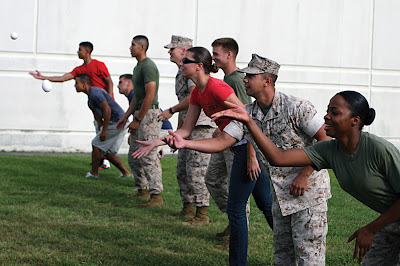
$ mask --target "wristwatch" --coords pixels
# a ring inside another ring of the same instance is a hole
[[[172,114],[172,116],[175,112],[174,113],[171,106],[169,109],[170,114]]]
[[[139,118],[135,116],[134,119],[135,120],[139,123],[141,122],[141,118],[140,120]]]

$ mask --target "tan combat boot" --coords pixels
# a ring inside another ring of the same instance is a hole
[[[181,224],[185,225],[192,226],[197,226],[209,224],[208,209],[208,207],[204,206],[202,207],[196,207],[196,213],[195,217],[188,221]]]
[[[185,203],[187,202],[183,203],[183,208],[181,212],[175,215],[175,217],[181,218],[179,217],[191,218],[195,216],[196,215],[195,206],[191,203]]]
[[[127,198],[150,198],[150,195],[147,189],[141,190],[140,188],[137,193],[138,194],[131,195],[127,195],[123,197]]]
[[[162,206],[163,204],[163,200],[161,195],[159,194],[153,194],[148,202],[144,203],[139,205],[140,208],[145,208],[149,207]]]
[[[216,233],[216,237],[219,238],[229,237],[230,235],[230,230],[229,223],[228,225],[224,230],[224,231]]]

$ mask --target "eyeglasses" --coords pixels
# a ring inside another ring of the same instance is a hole
[[[195,61],[187,58],[185,56],[182,60],[183,65],[184,64],[195,63],[201,63],[199,61]]]

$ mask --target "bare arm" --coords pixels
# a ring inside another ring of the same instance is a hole
[[[101,101],[100,108],[102,109],[103,117],[102,130],[100,136],[100,140],[102,141],[106,140],[106,138],[107,132],[111,117],[111,109],[108,104],[106,100],[105,99],[102,103]]]
[[[201,107],[194,105],[190,104],[189,107],[186,117],[181,128],[180,128],[175,132],[178,134],[183,138],[185,138],[189,137],[193,130],[195,126],[201,112]]]
[[[123,129],[129,116],[134,113],[136,107],[135,100],[135,96],[134,96],[127,110],[123,116],[120,119],[117,123],[117,129],[121,130],[122,129]]]
[[[179,149],[182,148],[186,148],[206,153],[213,153],[222,151],[236,143],[236,139],[231,136],[225,132],[223,132],[216,138],[212,138],[197,140],[184,140],[180,135],[173,131],[169,131],[169,132],[173,138],[163,138],[170,147]]]
[[[249,142],[247,142],[247,173],[249,176],[251,180],[256,180],[261,172],[261,170],[257,159],[255,150],[251,143]]]
[[[311,166],[312,162],[303,150],[299,149],[281,150],[267,137],[264,134],[254,121],[252,119],[244,108],[238,105],[227,102],[224,103],[231,109],[224,110],[220,112],[216,113],[212,115],[213,119],[214,120],[220,117],[226,116],[226,117],[243,122],[247,127],[257,145],[266,158],[272,165],[277,166]]]
[[[364,256],[369,250],[375,235],[378,232],[388,225],[399,219],[400,219],[400,199],[398,199],[387,211],[382,214],[376,219],[364,227],[359,229],[349,238],[347,242],[351,242],[354,239],[356,239],[354,251],[353,256],[353,260],[355,260],[358,254],[359,258],[359,262],[361,263]]]
[[[298,196],[302,196],[306,190],[308,185],[310,175],[313,173],[314,169],[310,166],[305,166],[302,170],[293,181],[291,186],[290,189],[290,194],[296,197]],[[331,138],[326,135],[324,128],[324,126],[321,126],[321,127],[316,133],[313,137],[315,139],[319,142],[319,141],[330,140]]]
[[[104,79],[104,80],[106,84],[106,85],[105,89],[110,96],[114,95],[113,94],[113,83],[111,77],[112,76],[109,76]]]
[[[31,74],[34,78],[42,80],[48,80],[54,82],[62,82],[67,81],[75,78],[74,77],[71,73],[66,73],[62,76],[53,76],[51,77],[42,75],[37,69],[36,72],[32,72],[28,73]]]

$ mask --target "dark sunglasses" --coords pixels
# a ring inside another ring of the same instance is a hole
[[[182,59],[182,63],[184,64],[195,63],[201,63],[198,61],[191,60],[185,57]]]

